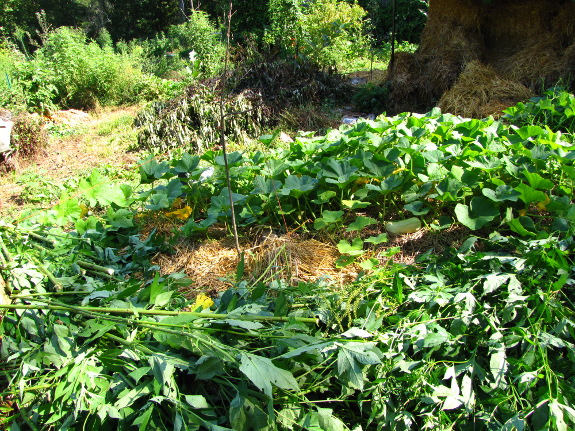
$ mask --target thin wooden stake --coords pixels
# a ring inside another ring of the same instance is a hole
[[[237,228],[231,183],[229,167],[227,155],[227,149],[225,135],[225,100],[224,93],[226,88],[227,80],[228,66],[230,43],[232,9],[232,0],[230,0],[227,18],[227,26],[226,49],[224,68],[220,97],[220,144],[222,148],[225,168],[227,185],[229,197],[229,201],[231,210],[232,225],[236,250],[239,258],[241,258],[241,251],[239,243],[239,238]]]

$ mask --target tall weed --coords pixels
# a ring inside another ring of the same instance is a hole
[[[0,43],[0,106],[14,111],[21,111],[25,105],[25,99],[21,84],[15,79],[15,75],[17,68],[17,63],[23,60],[23,56],[18,53],[18,51],[8,46],[3,46]]]
[[[221,69],[225,48],[221,40],[220,34],[204,12],[194,10],[186,23],[170,26],[165,33],[160,33],[154,38],[142,43],[148,57],[148,70],[158,76],[166,77],[175,72],[185,75],[189,74],[196,75],[213,76]]]
[[[61,27],[44,34],[42,45],[30,60],[21,59],[14,64],[14,79],[22,89],[24,104],[31,110],[47,112],[60,108],[92,108],[99,105],[103,106],[130,103],[143,99],[155,98],[164,91],[161,80],[147,76],[142,70],[142,54],[132,50],[116,52],[108,45],[101,46],[96,42],[87,40],[86,36],[79,30],[67,27]]]

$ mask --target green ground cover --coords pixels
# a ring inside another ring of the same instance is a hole
[[[300,429],[304,430],[389,429],[570,429],[575,422],[573,266],[573,181],[575,177],[572,126],[562,118],[549,127],[537,112],[550,111],[555,118],[572,116],[572,94],[550,92],[544,98],[511,109],[503,121],[465,119],[434,111],[424,115],[405,114],[359,122],[317,137],[304,135],[280,146],[272,135],[261,138],[270,149],[256,153],[231,152],[227,160],[240,232],[257,223],[335,239],[342,254],[339,265],[358,263],[364,270],[350,283],[338,287],[327,280],[289,285],[281,280],[252,280],[240,260],[236,273],[229,276],[233,287],[213,298],[187,299],[178,289],[194,283],[181,274],[161,276],[151,257],[170,246],[160,235],[140,236],[139,214],[169,210],[173,200],[182,198],[192,212],[176,234],[198,239],[209,226],[230,224],[230,209],[222,153],[210,151],[200,156],[183,154],[164,160],[151,157],[139,161],[139,181],[121,185],[97,170],[78,181],[75,194],[65,189],[53,209],[30,214],[18,224],[5,220],[0,227],[0,272],[10,304],[3,304],[1,365],[3,423],[14,429],[102,429]],[[455,228],[467,231],[467,240],[453,242],[441,252],[422,252],[412,265],[394,263],[386,243],[385,223],[416,216],[430,235]]]

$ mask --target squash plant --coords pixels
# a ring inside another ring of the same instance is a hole
[[[382,224],[419,216],[430,226],[440,229],[458,222],[472,230],[501,226],[525,237],[534,237],[540,230],[550,231],[571,217],[572,192],[575,175],[573,146],[559,133],[537,126],[514,127],[489,119],[483,121],[464,119],[434,110],[427,115],[404,114],[391,118],[381,117],[373,121],[362,121],[353,126],[345,126],[318,137],[300,136],[287,148],[249,155],[237,152],[230,154],[232,183],[239,225],[265,224],[292,229],[284,224],[328,230],[336,221],[345,224],[351,222],[358,211]],[[162,201],[166,207],[182,193],[195,211],[183,229],[188,234],[206,229],[215,223],[228,221],[230,215],[221,157],[210,151],[200,157],[186,154],[169,162],[153,162],[142,168],[144,182],[160,178],[169,182],[141,195],[150,202]],[[201,177],[202,168],[214,171],[209,179]],[[181,188],[176,177],[187,176]],[[183,172],[187,163],[191,163],[189,172]]]

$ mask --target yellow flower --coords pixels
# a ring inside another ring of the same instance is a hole
[[[214,302],[211,298],[204,294],[201,294],[196,297],[195,303],[191,306],[192,310],[195,310],[201,307],[204,310],[209,309],[213,304],[214,306]]]
[[[185,220],[189,218],[192,213],[193,212],[191,207],[187,206],[186,206],[182,208],[171,212],[166,213],[166,216],[172,218],[176,218],[181,220]]]
[[[81,211],[80,218],[84,218],[88,213],[89,211],[88,207],[84,204],[80,204]]]
[[[545,200],[541,202],[540,202],[536,205],[538,210],[540,211],[544,211],[546,210],[546,206],[551,202],[550,198],[546,195],[545,196]]]

